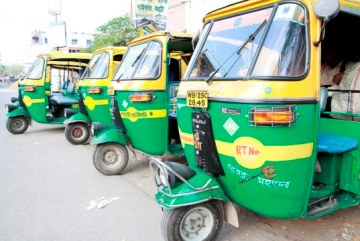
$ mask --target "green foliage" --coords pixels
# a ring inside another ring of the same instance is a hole
[[[0,64],[0,74],[4,74],[5,69],[6,67],[4,65]]]
[[[138,34],[133,23],[128,16],[119,16],[121,17],[114,18],[105,24],[100,26],[96,29],[100,34],[95,34],[94,41],[90,47],[86,49],[87,52],[91,52],[97,49],[108,46],[127,46],[130,41],[138,36]]]
[[[22,65],[9,65],[7,66],[0,64],[0,74],[5,74],[9,76],[15,76],[21,74],[22,74],[23,70],[24,70],[24,66]]]

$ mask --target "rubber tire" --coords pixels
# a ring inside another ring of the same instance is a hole
[[[128,163],[129,159],[129,155],[127,150],[124,146],[117,143],[107,143],[103,144],[97,145],[93,155],[93,163],[96,169],[101,173],[108,176],[113,175],[119,175],[126,167]],[[103,159],[104,155],[110,150],[120,151],[120,155],[116,157],[118,159],[121,154],[122,159],[119,165],[114,166],[116,167],[112,167],[104,163]]]
[[[17,117],[12,117],[8,118],[6,125],[8,131],[13,134],[20,134],[24,133],[27,129],[29,125],[29,120],[27,117],[23,116],[15,116]],[[22,123],[21,128],[18,128],[14,127],[14,124],[19,121],[23,122]]]
[[[164,210],[163,214],[161,218],[161,228],[163,237],[165,241],[182,241],[180,233],[180,225],[183,219],[187,212],[194,208],[199,207],[204,207],[210,210],[213,216],[214,220],[214,225],[211,230],[209,235],[201,241],[213,241],[217,239],[222,229],[224,221],[224,211],[223,207],[219,201],[214,200],[208,201],[203,203],[182,207],[172,210]]]
[[[90,137],[90,129],[88,124],[82,123],[76,122],[78,123],[72,123],[67,125],[65,129],[65,136],[68,141],[69,142],[74,145],[81,145],[87,143]],[[81,128],[84,132],[81,138],[82,139],[77,139],[72,135],[74,130],[77,128]]]

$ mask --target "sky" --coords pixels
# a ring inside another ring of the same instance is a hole
[[[56,17],[49,14],[49,9],[57,0],[0,0],[0,63],[9,64],[25,61],[23,56],[30,55],[25,51],[29,51],[29,46],[31,43],[31,34],[34,30],[43,31],[48,31],[50,22],[54,22]],[[60,0],[62,12],[57,18],[57,21],[66,21],[66,28],[68,33],[76,32],[83,33],[94,33],[97,27],[106,23],[112,19],[130,12],[131,0],[103,0],[99,1],[79,0]],[[197,22],[199,27],[204,13],[220,6],[228,4],[238,0],[191,0],[192,4],[192,11],[197,15],[191,18],[191,22]]]
[[[21,58],[18,57],[31,42],[31,32],[38,30],[45,31],[49,28],[49,23],[55,21],[55,17],[49,14],[49,8],[51,5],[51,0],[32,0],[28,1],[20,0],[0,0],[0,54],[1,62],[15,62]],[[79,0],[62,0],[62,14],[58,16],[58,21],[66,21],[67,32],[94,33],[96,28],[114,18],[122,15],[130,11],[130,0],[103,0],[99,1]]]

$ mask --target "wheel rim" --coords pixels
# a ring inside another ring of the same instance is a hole
[[[22,119],[14,119],[14,121],[12,125],[12,128],[15,130],[22,130],[25,126],[25,121]]]
[[[114,149],[110,149],[105,152],[104,151],[103,158],[103,163],[107,166],[114,166],[120,163],[120,158],[119,158],[121,154],[119,150]]]
[[[73,139],[77,140],[81,140],[84,139],[86,131],[85,127],[81,126],[77,126],[72,130],[71,134],[73,138]]]
[[[203,240],[207,238],[211,231],[214,225],[214,219],[212,213],[208,208],[204,207],[197,207],[188,211],[183,218],[180,224],[180,234],[181,238],[185,241],[192,240]]]

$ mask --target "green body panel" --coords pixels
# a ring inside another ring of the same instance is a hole
[[[22,107],[18,107],[18,108],[12,111],[7,113],[7,117],[9,118],[18,116],[22,116],[29,117],[29,115],[27,111],[23,108]]]
[[[87,116],[80,112],[77,112],[77,113],[68,118],[64,121],[64,124],[68,124],[76,122],[84,122],[90,124],[91,124],[91,121],[88,116]]]
[[[142,93],[139,91],[116,91],[116,98],[123,121],[126,128],[127,133],[131,140],[132,144],[136,149],[151,155],[162,155],[167,152],[168,138],[168,119],[167,112],[168,100],[166,91],[151,91],[154,97],[152,101],[148,102],[143,102],[133,103],[129,100],[131,95],[135,93]],[[136,111],[129,111],[134,109]],[[148,90],[143,92],[149,92]]]
[[[86,105],[85,103],[85,107],[87,111],[89,120],[91,124],[91,122],[99,122],[104,124],[110,126],[112,125],[112,121],[110,111],[108,100],[107,89],[109,89],[105,86],[81,86],[79,92],[81,93],[83,100],[91,99],[91,100],[90,104]],[[92,88],[96,87],[102,88],[102,92],[99,94],[92,94],[88,93],[88,88]]]
[[[122,145],[127,145],[126,139],[123,133],[120,131],[114,128],[106,128],[91,139],[91,144],[100,144],[112,142],[118,143]]]
[[[25,103],[27,111],[28,111],[30,118],[39,123],[48,123],[48,121],[46,117],[46,107],[48,104],[48,99],[45,93],[45,87],[43,86],[36,86],[34,92],[25,92],[24,89],[27,86],[20,86],[20,89],[21,95]],[[32,99],[30,104],[27,103],[26,99],[30,99],[28,98]]]
[[[33,92],[28,92],[24,91],[25,85],[21,85],[20,90],[23,100],[26,106],[26,109],[30,118],[39,123],[59,124],[63,124],[65,117],[50,118],[46,115],[50,111],[48,107],[49,107],[49,99],[45,92],[46,87],[42,86],[36,86],[35,91]],[[77,94],[65,94],[63,95],[77,100],[78,98]],[[73,105],[71,106],[66,106],[66,108],[70,108],[78,111],[78,105]]]
[[[233,143],[237,139],[241,137],[251,137],[261,142],[263,146],[285,147],[291,145],[299,145],[308,143],[312,143],[314,147],[308,157],[299,159],[276,161],[265,160],[265,163],[257,168],[247,168],[239,163],[234,156],[219,153],[220,161],[222,168],[224,169],[225,175],[217,179],[230,201],[255,212],[262,215],[275,218],[296,218],[304,216],[307,209],[307,205],[312,184],[316,157],[316,151],[319,116],[319,108],[317,104],[294,104],[296,114],[295,123],[290,126],[251,126],[248,119],[250,107],[281,106],[280,104],[260,104],[232,103],[209,101],[209,107],[207,110],[211,117],[213,131],[215,140],[228,143]],[[178,108],[178,115],[179,127],[182,132],[193,134],[191,113],[198,110],[187,107],[184,99],[178,99],[178,106],[182,104],[183,108]],[[194,146],[187,144],[184,148],[188,162],[191,168],[196,170],[195,155]],[[237,131],[231,135],[223,125],[231,118],[238,126]],[[275,176],[268,178],[262,174],[262,168],[269,165],[274,171]],[[240,111],[228,114],[222,112],[222,108],[232,108]],[[270,153],[270,158],[277,155],[282,153]]]
[[[157,202],[162,206],[167,209],[173,209],[181,206],[185,206],[206,201],[210,199],[218,199],[227,202],[228,200],[222,189],[216,179],[206,174],[201,171],[197,171],[196,175],[188,180],[191,185],[197,188],[203,187],[205,183],[211,180],[203,191],[196,191],[185,183],[183,183],[176,187],[172,189],[172,193],[177,193],[175,194],[179,196],[169,196],[163,193],[158,192],[155,197]],[[166,193],[170,193],[168,189],[163,187],[162,191]]]

